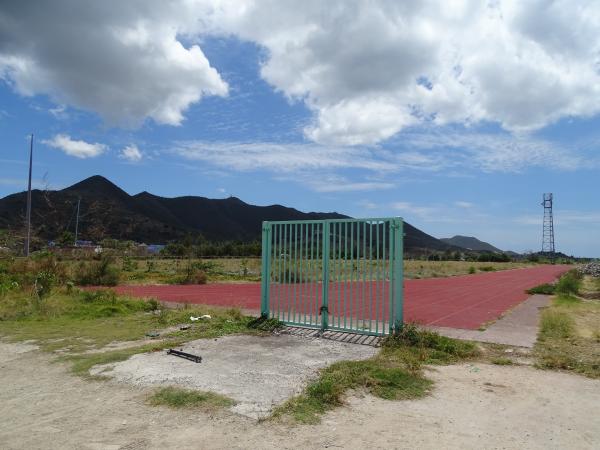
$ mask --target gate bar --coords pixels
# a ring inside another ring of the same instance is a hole
[[[319,311],[321,315],[321,327],[323,331],[328,328],[329,302],[329,268],[330,246],[330,222],[326,219],[323,224],[323,235],[322,239],[323,245],[323,251],[322,258],[323,264],[322,297],[321,307]]]
[[[270,230],[270,226],[268,221],[264,221],[262,227],[263,234],[262,235],[262,261],[261,286],[262,290],[261,303],[261,316],[267,318],[269,314],[269,291],[271,279],[270,266],[270,261],[271,257],[270,250],[271,243]]]

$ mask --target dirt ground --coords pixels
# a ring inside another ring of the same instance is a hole
[[[367,396],[351,397],[347,406],[327,414],[320,425],[294,427],[268,422],[260,422],[226,411],[211,415],[195,411],[175,411],[161,407],[151,407],[144,404],[149,389],[118,382],[90,382],[70,375],[66,365],[51,362],[51,356],[36,351],[34,346],[0,343],[0,402],[2,413],[0,424],[0,447],[4,449],[165,449],[192,448],[213,449],[360,448],[383,449],[406,448],[466,448],[591,449],[600,447],[600,381],[567,374],[538,370],[528,367],[511,367],[467,364],[439,367],[428,371],[428,376],[435,380],[436,386],[432,395],[422,400],[391,402]]]

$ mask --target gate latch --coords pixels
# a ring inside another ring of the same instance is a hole
[[[327,306],[321,306],[321,308],[319,310],[319,314],[320,316],[323,312],[324,310],[328,315],[329,313],[329,311]]]

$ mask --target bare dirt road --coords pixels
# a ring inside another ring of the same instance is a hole
[[[600,446],[600,381],[567,374],[542,371],[527,367],[505,367],[467,364],[437,367],[427,373],[437,383],[433,395],[421,400],[391,402],[367,396],[352,397],[347,406],[327,414],[319,426],[289,426],[267,422],[262,423],[227,412],[210,415],[196,411],[179,411],[146,406],[147,389],[114,382],[88,382],[69,374],[66,366],[51,362],[51,356],[40,353],[25,345],[0,343],[0,402],[2,413],[0,424],[0,448],[7,449],[285,449],[357,448],[386,449],[416,448],[427,449],[451,448],[556,449],[592,449]]]

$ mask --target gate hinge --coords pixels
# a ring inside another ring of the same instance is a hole
[[[320,316],[323,312],[324,310],[328,315],[329,313],[329,311],[327,306],[321,306],[321,308],[319,310],[319,314]]]

